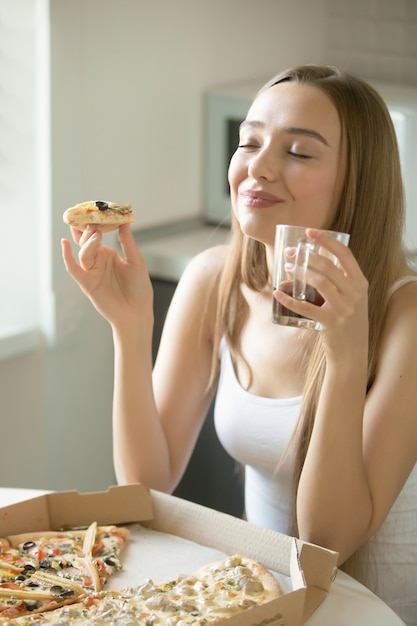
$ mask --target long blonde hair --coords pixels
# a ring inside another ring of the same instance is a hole
[[[399,266],[405,263],[402,242],[404,223],[404,196],[399,155],[395,132],[389,112],[383,100],[371,86],[358,78],[332,67],[307,65],[287,70],[272,78],[259,93],[281,82],[307,83],[321,89],[330,99],[338,111],[342,134],[342,143],[346,156],[346,172],[339,204],[334,220],[326,228],[350,233],[350,247],[369,284],[369,335],[368,390],[371,386],[375,375],[376,360],[387,308],[389,289],[397,275]],[[253,290],[264,291],[269,280],[264,245],[244,235],[233,217],[232,232],[227,258],[219,276],[216,320],[213,341],[211,380],[216,380],[219,364],[219,344],[224,335],[233,355],[242,357],[239,346],[241,332],[248,315],[247,304],[241,293],[242,282]],[[297,486],[309,443],[326,365],[320,333],[312,333],[313,348],[307,371],[297,431],[296,466],[294,479]]]

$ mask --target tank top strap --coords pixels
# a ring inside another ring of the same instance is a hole
[[[396,280],[389,290],[389,297],[390,297],[399,289],[406,284],[410,283],[411,282],[417,282],[417,275],[407,275],[409,276],[404,276]]]

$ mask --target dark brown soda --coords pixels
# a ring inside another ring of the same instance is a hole
[[[276,321],[279,316],[282,316],[294,318],[300,318],[304,317],[290,310],[275,299],[273,297],[273,321]],[[319,292],[314,288],[308,285],[307,284],[305,292],[305,300],[314,304],[317,306],[321,306],[324,302],[324,300]],[[279,285],[279,290],[291,296],[293,293],[293,281],[284,281]]]

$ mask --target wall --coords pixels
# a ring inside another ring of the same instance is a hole
[[[344,0],[326,0],[326,60],[342,68],[347,68],[368,80],[407,85],[417,85],[417,2],[413,0],[357,0],[349,3]]]
[[[41,351],[34,351],[23,355],[0,362],[1,433],[0,438],[1,443],[0,464],[0,486],[26,486],[30,488],[36,488],[48,484],[46,476],[46,457],[47,453],[46,428],[44,417],[44,404],[47,391],[45,387],[46,380],[45,373],[45,354]]]

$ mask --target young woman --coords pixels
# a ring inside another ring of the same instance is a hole
[[[231,455],[245,466],[245,499],[247,520],[339,551],[341,564],[391,605],[408,624],[417,624],[417,276],[410,267],[402,250],[404,212],[401,173],[395,134],[387,108],[372,88],[360,80],[327,67],[306,66],[287,71],[273,78],[257,95],[241,128],[239,144],[228,169],[234,219],[230,244],[210,249],[195,257],[181,277],[166,320],[156,363],[152,373],[151,343],[153,324],[152,289],[148,273],[128,226],[120,227],[121,255],[101,243],[101,236],[91,228],[83,233],[73,230],[73,237],[81,247],[77,264],[68,241],[63,240],[63,255],[67,270],[112,326],[115,350],[114,416],[114,463],[119,482],[141,481],[158,490],[172,491],[182,476],[210,404],[217,391],[215,422],[220,439]],[[290,309],[322,323],[324,331],[310,331],[271,324],[271,273],[275,225],[283,222],[306,227],[308,237],[326,248],[339,259],[339,268],[324,257],[312,259],[307,281],[323,295],[322,307],[297,300],[277,290],[273,295]],[[350,233],[349,249],[318,229],[331,229]]]

